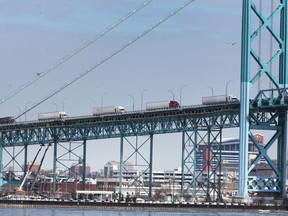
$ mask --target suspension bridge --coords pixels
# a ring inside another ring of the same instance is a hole
[[[125,169],[124,165],[132,156],[140,157],[144,162],[141,166],[145,173],[149,173],[150,186],[147,193],[151,198],[152,194],[153,144],[154,135],[170,133],[181,133],[182,155],[181,163],[182,180],[181,191],[182,195],[189,194],[196,197],[199,192],[205,193],[207,199],[211,199],[211,191],[216,194],[216,198],[221,198],[220,179],[216,177],[221,171],[222,162],[217,155],[222,152],[220,147],[217,153],[212,151],[211,143],[217,141],[221,147],[223,130],[230,128],[239,128],[240,146],[239,152],[238,197],[247,198],[249,192],[275,193],[279,198],[286,198],[287,112],[288,105],[287,94],[287,35],[288,19],[287,0],[272,1],[271,12],[268,16],[262,13],[261,7],[252,0],[243,0],[242,19],[241,70],[240,102],[222,103],[217,104],[182,106],[171,109],[140,110],[110,115],[94,115],[62,118],[60,119],[18,122],[0,124],[0,186],[3,186],[3,152],[16,146],[21,147],[24,152],[24,165],[28,162],[27,154],[31,145],[51,145],[53,149],[53,192],[56,192],[56,165],[62,162],[57,150],[61,146],[69,145],[72,141],[80,141],[82,148],[82,165],[86,167],[86,146],[89,140],[120,138],[120,175],[119,191],[122,191],[122,174]],[[70,85],[114,56],[149,32],[194,1],[187,1],[187,4],[181,7],[125,45],[67,84],[63,86],[20,115],[23,115]],[[272,39],[274,48],[269,58],[263,56],[254,46],[259,43],[259,38],[264,32],[269,35],[269,44]],[[261,159],[264,159],[273,171],[274,175],[270,176],[251,176],[251,171]],[[205,148],[210,155],[206,158],[206,167],[202,171],[196,170],[196,154],[201,143],[206,143]],[[263,147],[253,136],[252,130],[265,130],[273,134]],[[248,143],[250,139],[258,150],[258,155],[252,162],[248,162]],[[256,95],[253,87],[264,79],[268,80],[271,86],[266,89],[258,89]],[[269,154],[268,150],[275,147],[277,151],[276,163]],[[130,145],[133,149],[132,154],[126,157],[124,145]],[[200,184],[204,172],[209,178],[208,184]],[[143,136],[148,137],[141,143],[131,138]],[[184,184],[184,178],[187,174],[192,176],[192,181]],[[141,153],[143,145],[148,145],[149,152]],[[272,64],[278,64],[277,70],[272,68]],[[86,175],[84,167],[82,176],[84,180]],[[137,176],[133,181],[137,182],[141,176]],[[71,153],[72,149],[67,147],[67,152]],[[28,172],[26,165],[23,173]],[[11,96],[9,96],[0,102],[3,102]],[[15,160],[14,154],[10,160]],[[82,187],[85,188],[85,180]]]

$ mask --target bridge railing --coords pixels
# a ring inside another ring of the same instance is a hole
[[[281,88],[277,89],[272,89],[260,90],[254,99],[250,100],[250,105],[252,108],[255,107],[275,107],[284,106],[284,105],[288,106],[288,89],[286,88]]]

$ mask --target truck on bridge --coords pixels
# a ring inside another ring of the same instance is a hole
[[[171,101],[164,101],[148,102],[146,104],[146,110],[151,110],[164,109],[179,108],[180,106],[180,105],[177,101],[173,100],[169,100]]]
[[[93,108],[93,115],[109,114],[125,113],[123,112],[125,112],[125,108],[122,106],[110,106],[106,107],[97,107]]]
[[[221,103],[234,102],[235,102],[239,101],[237,97],[232,95],[215,95],[217,96],[212,96],[202,97],[202,104],[205,105]]]
[[[55,111],[57,112],[53,112],[39,113],[38,116],[38,120],[48,120],[63,119],[67,118],[67,116],[66,112],[62,111]]]
[[[5,124],[14,123],[15,121],[14,117],[10,116],[5,116],[7,117],[1,117],[0,120],[0,124]]]

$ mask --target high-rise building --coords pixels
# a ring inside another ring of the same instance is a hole
[[[196,169],[199,171],[205,171],[209,169],[212,170],[212,166],[216,166],[216,163],[222,163],[226,168],[230,168],[230,167],[234,169],[238,167],[239,161],[239,156],[240,142],[238,138],[227,138],[222,140],[222,142],[216,141],[211,143],[210,147],[206,144],[200,144],[197,150],[196,163]],[[248,149],[248,160],[250,161],[256,158],[258,154],[258,150],[251,140],[249,140]],[[264,146],[264,137],[262,134],[256,133],[254,136],[261,146]],[[259,163],[265,163],[265,159],[261,159]]]

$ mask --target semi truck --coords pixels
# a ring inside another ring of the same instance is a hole
[[[67,116],[66,112],[60,111],[55,111],[57,112],[53,112],[39,113],[38,116],[38,120],[50,120],[59,119],[63,119],[67,118]]]
[[[212,96],[202,97],[202,104],[205,105],[221,103],[234,102],[235,102],[239,101],[237,97],[232,95],[218,95],[216,96]]]
[[[180,106],[180,105],[177,101],[173,100],[169,100],[171,101],[164,101],[148,102],[146,104],[146,110],[153,110],[160,109],[164,109],[179,108]]]
[[[0,120],[0,124],[5,124],[14,123],[15,121],[14,117],[10,116],[5,116],[7,117],[1,117]]]
[[[109,114],[125,113],[123,112],[125,112],[125,108],[122,106],[110,106],[106,107],[97,107],[93,108],[93,115]]]

